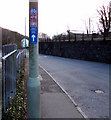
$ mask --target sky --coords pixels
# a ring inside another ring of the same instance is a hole
[[[97,9],[99,9],[104,3],[104,5],[108,5],[108,4],[111,0],[38,0],[39,8],[39,14],[38,18],[39,20],[39,24],[38,29],[39,27],[39,32],[42,32],[47,34],[50,36],[66,32],[69,29],[74,31],[72,32],[86,32],[86,29],[89,25],[89,16],[91,20],[91,31],[97,31],[98,16]],[[25,35],[25,16],[26,18],[26,33],[27,37],[29,34],[29,0],[0,0],[0,27],[6,28],[11,30],[16,31],[24,35]]]

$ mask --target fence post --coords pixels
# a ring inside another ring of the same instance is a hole
[[[84,32],[82,35],[82,41],[84,41]]]
[[[67,30],[68,34],[68,37],[70,43],[70,30]]]
[[[75,34],[75,42],[76,40],[76,32]]]
[[[2,118],[5,119],[6,106],[5,105],[5,61],[6,60],[2,59],[2,96],[3,94],[2,99],[3,103],[2,110]]]
[[[92,42],[93,40],[93,32],[92,34]]]

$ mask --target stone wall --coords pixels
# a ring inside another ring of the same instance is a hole
[[[76,59],[87,60],[94,61],[98,62],[111,63],[111,41],[109,40],[105,41],[81,41],[65,42],[67,41],[63,42],[40,42],[39,45],[39,53],[42,54],[58,56],[63,57]]]

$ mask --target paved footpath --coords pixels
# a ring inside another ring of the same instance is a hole
[[[41,118],[83,118],[83,117],[79,112],[76,107],[69,98],[56,83],[40,66],[39,69],[39,75],[41,86],[40,99],[41,103],[40,107],[41,105]],[[29,58],[27,57],[26,63],[27,75],[28,75],[29,62],[28,60]]]
[[[79,112],[76,107],[69,98],[56,83],[40,66],[39,69],[39,74],[41,75],[39,75],[41,86],[41,118],[83,118],[83,117]]]

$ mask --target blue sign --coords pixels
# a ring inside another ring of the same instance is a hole
[[[30,10],[30,14],[37,14],[37,9],[35,8],[31,8]]]
[[[33,44],[37,44],[37,27],[30,27],[30,43]]]
[[[30,43],[33,44],[37,44],[37,9],[35,8],[31,8],[30,11]]]

